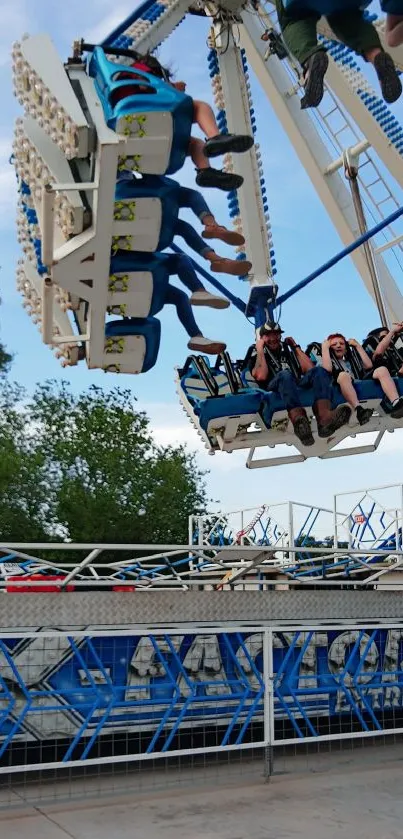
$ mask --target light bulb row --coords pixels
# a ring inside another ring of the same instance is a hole
[[[42,331],[42,302],[40,297],[27,276],[24,269],[23,262],[19,261],[17,268],[16,286],[23,298],[23,307],[37,327],[40,332]],[[77,345],[73,343],[70,344],[53,344],[52,349],[57,359],[61,361],[62,368],[77,363],[71,354],[76,352]],[[57,302],[61,296],[65,297],[65,293],[56,287],[55,290],[55,301]],[[53,324],[53,333],[54,337],[60,336],[60,331],[57,325]]]
[[[16,42],[13,46],[12,53],[12,63],[14,90],[15,96],[26,112],[37,120],[38,124],[60,148],[68,159],[72,159],[77,155],[79,147],[79,133],[78,128],[54,95],[49,90],[37,73],[29,64],[23,56],[20,43]]]
[[[42,190],[45,185],[55,183],[55,178],[36,148],[26,135],[22,126],[22,120],[17,120],[13,150],[13,159],[17,174],[29,187],[32,194],[30,204],[31,208],[35,206],[32,198],[41,201],[42,197]],[[55,193],[55,207],[54,211],[56,222],[67,239],[75,233],[75,220],[74,211],[66,196],[62,193]]]
[[[18,241],[21,245],[24,253],[29,260],[36,268],[40,257],[40,235],[37,235],[37,226],[29,222],[21,200],[18,208],[17,221]],[[65,312],[72,308],[69,297],[69,293],[55,284],[54,289],[54,298],[56,303],[60,306],[61,310]],[[38,245],[35,247],[35,242]]]

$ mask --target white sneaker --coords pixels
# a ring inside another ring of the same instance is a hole
[[[203,336],[196,336],[189,341],[187,345],[189,349],[203,352],[207,354],[218,355],[226,349],[226,344],[222,342],[216,341],[211,340]]]
[[[204,306],[213,308],[218,309],[224,309],[229,307],[230,303],[228,300],[219,296],[212,294],[204,289],[195,292],[191,295],[190,302],[192,306]]]

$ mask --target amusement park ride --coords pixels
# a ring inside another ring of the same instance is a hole
[[[301,110],[302,88],[299,69],[283,47],[272,2],[224,0],[220,3],[182,0],[146,0],[97,47],[77,40],[66,64],[62,63],[48,35],[29,36],[13,46],[14,91],[25,112],[16,125],[13,157],[19,189],[18,229],[24,255],[18,266],[17,282],[27,308],[45,341],[66,366],[85,361],[89,367],[117,373],[146,373],[157,363],[161,324],[156,316],[162,307],[169,276],[161,251],[172,239],[169,231],[179,211],[163,182],[155,189],[117,184],[119,169],[160,176],[179,173],[186,157],[192,122],[192,99],[156,77],[136,69],[139,92],[115,99],[114,93],[128,84],[117,77],[133,61],[130,51],[142,54],[156,49],[189,14],[211,17],[208,63],[220,131],[255,135],[256,121],[250,86],[248,62],[293,145],[343,243],[344,251],[294,288],[278,293],[268,201],[259,143],[237,159],[237,171],[243,178],[243,188],[228,194],[229,212],[236,230],[244,235],[245,245],[239,248],[238,260],[252,254],[253,272],[248,276],[249,298],[244,304],[208,274],[209,281],[260,327],[289,297],[348,253],[378,308],[382,325],[403,321],[403,297],[393,276],[402,266],[403,236],[394,225],[403,214],[400,200],[395,197],[403,187],[403,129],[378,94],[373,91],[348,48],[338,42],[323,19],[318,30],[329,55],[326,94],[319,109]],[[205,356],[190,356],[177,373],[177,388],[183,407],[210,452],[249,449],[247,464],[250,468],[304,460],[311,455],[326,458],[375,450],[386,432],[403,427],[403,420],[392,420],[384,408],[378,383],[371,381],[357,383],[359,398],[375,411],[364,431],[376,433],[375,443],[338,449],[341,440],[364,432],[359,425],[346,425],[328,439],[319,439],[313,417],[315,445],[308,449],[296,438],[281,400],[273,393],[264,392],[223,353],[213,365]],[[255,448],[293,445],[298,453],[254,461]],[[396,66],[403,72],[403,46],[392,50]],[[385,22],[372,17],[382,40]],[[231,154],[223,158],[227,172],[233,169]],[[312,406],[304,396],[304,405],[312,418]]]

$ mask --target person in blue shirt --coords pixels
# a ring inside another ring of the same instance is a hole
[[[324,90],[324,79],[328,66],[328,56],[324,47],[317,40],[317,24],[320,18],[324,14],[337,39],[364,58],[373,65],[379,81],[383,98],[387,103],[393,103],[400,97],[402,90],[400,78],[391,56],[384,51],[377,31],[371,22],[365,18],[364,13],[359,2],[339,3],[345,7],[337,11],[331,10],[337,7],[337,0],[333,3],[329,0],[276,0],[277,15],[284,42],[288,50],[303,67],[303,82],[305,93],[301,101],[301,108],[317,107],[323,98]]]

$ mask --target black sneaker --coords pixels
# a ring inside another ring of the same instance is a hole
[[[254,144],[254,138],[248,135],[220,134],[206,140],[204,148],[204,153],[207,158],[220,156],[230,152],[233,153],[243,153],[248,151]]]
[[[392,406],[392,410],[390,412],[390,416],[393,418],[399,419],[403,417],[403,397],[400,397],[396,403]]]
[[[305,78],[304,85],[305,93],[301,101],[301,109],[305,109],[311,107],[317,107],[320,103],[324,94],[324,78],[328,67],[329,59],[326,51],[321,50],[314,53],[308,60],[304,66]]]
[[[366,409],[359,405],[356,410],[357,418],[360,426],[364,425],[369,422],[373,414],[373,409]]]
[[[391,56],[385,52],[381,52],[375,57],[374,66],[376,72],[380,83],[383,99],[388,103],[392,103],[399,99],[402,92],[402,84],[393,60]]]
[[[309,421],[307,417],[300,417],[295,420],[293,425],[295,434],[304,446],[310,446],[314,445],[315,441],[311,431],[311,427]]]
[[[225,192],[228,192],[239,189],[243,183],[243,177],[239,175],[208,167],[206,168],[197,170],[196,184],[201,187],[206,187],[217,188]]]
[[[326,438],[331,436],[337,430],[344,425],[348,423],[351,415],[351,408],[345,405],[342,405],[335,409],[332,421],[323,426],[318,426],[318,436],[321,438]]]

